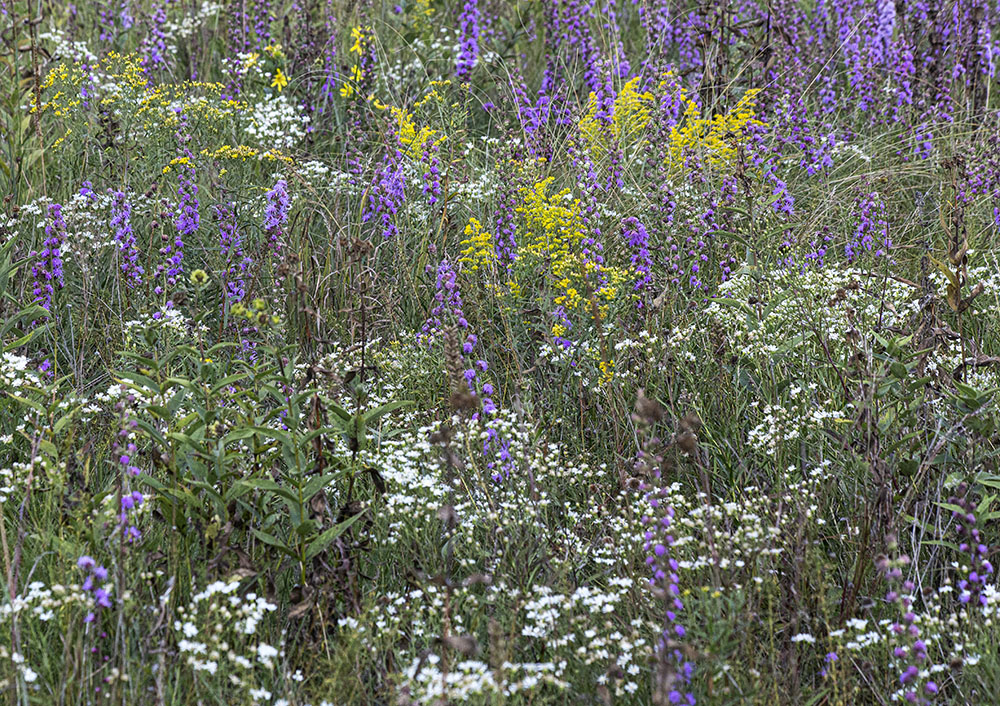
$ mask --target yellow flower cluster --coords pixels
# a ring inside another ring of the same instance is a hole
[[[519,256],[532,258],[545,264],[561,293],[553,301],[568,311],[584,308],[588,300],[587,295],[579,290],[593,291],[599,303],[599,314],[603,316],[608,302],[616,298],[619,286],[628,279],[628,272],[619,268],[605,267],[584,259],[580,254],[580,246],[585,234],[579,200],[573,199],[569,188],[551,195],[546,192],[554,179],[550,177],[522,190],[523,205],[516,210],[525,218],[527,228],[518,251]]]
[[[560,274],[584,236],[579,201],[572,198],[570,189],[565,189],[549,196],[547,192],[555,178],[549,177],[527,188],[522,189],[523,205],[516,209],[525,218],[527,229],[523,236],[521,251],[552,261],[555,274]]]
[[[445,141],[448,137],[427,125],[422,125],[415,120],[414,115],[430,104],[444,104],[445,98],[437,89],[446,87],[452,83],[448,80],[431,82],[431,90],[421,99],[414,104],[413,111],[408,112],[395,106],[383,103],[377,99],[373,100],[373,105],[378,109],[387,110],[391,113],[397,124],[396,135],[399,142],[409,156],[418,160],[423,154],[425,146],[430,141],[436,146]]]
[[[283,74],[282,70],[278,67],[270,85],[272,88],[276,88],[280,93],[289,82],[287,77]]]
[[[397,122],[397,137],[401,145],[405,147],[407,152],[411,157],[419,158],[425,144],[438,133],[428,126],[420,126],[413,120],[413,115],[393,106],[387,107]],[[438,143],[444,140],[444,136],[433,141]]]
[[[369,33],[370,29],[366,27],[356,26],[352,29],[351,36],[354,41],[352,45],[349,49],[349,53],[353,53],[357,55],[357,62],[364,53],[370,41]],[[359,63],[355,63],[349,71],[350,77],[343,85],[340,90],[340,95],[344,98],[349,98],[353,96],[357,93],[357,86],[364,77],[364,75]]]
[[[764,125],[755,115],[756,99],[759,89],[750,89],[731,110],[710,118],[703,117],[697,104],[689,98],[685,89],[677,83],[671,73],[667,73],[657,88],[659,95],[671,93],[685,109],[677,126],[672,128],[667,148],[669,164],[673,167],[681,167],[686,152],[692,150],[703,155],[710,166],[724,168],[731,166],[736,154],[736,145],[745,135],[746,129],[752,125]],[[648,91],[640,91],[640,77],[635,77],[624,85],[615,100],[610,124],[604,124],[595,117],[600,109],[595,93],[590,94],[585,114],[578,125],[584,144],[589,150],[591,158],[599,163],[615,144],[624,149],[647,144],[645,129],[649,123],[656,96]]]
[[[460,244],[466,247],[462,250],[459,262],[469,264],[471,271],[476,271],[481,267],[490,268],[496,263],[497,259],[493,243],[493,237],[491,232],[483,228],[479,220],[473,217],[469,221],[464,230],[465,238]]]
[[[416,0],[413,10],[414,17],[419,21],[424,21],[435,13],[435,9],[431,7],[431,0]]]
[[[163,168],[162,173],[164,174],[169,173],[174,166],[181,165],[186,165],[190,163],[190,158],[186,156],[182,157],[178,157],[171,160],[168,165]]]
[[[266,46],[262,50],[271,57],[276,60],[283,60],[285,57],[281,44],[279,43]]]
[[[144,126],[147,130],[157,125],[171,127],[179,124],[179,113],[184,114],[189,120],[202,120],[205,127],[214,127],[217,123],[225,121],[251,108],[246,102],[221,99],[224,86],[220,83],[210,83],[189,81],[177,84],[162,84],[146,89],[136,102],[135,116],[143,116],[145,120]]]
[[[205,149],[200,153],[213,159],[239,160],[245,162],[250,159],[266,160],[272,162],[280,161],[287,164],[293,164],[294,160],[277,149],[260,150],[256,148],[245,145],[232,146],[225,144],[213,151]]]
[[[148,82],[144,75],[138,54],[125,55],[115,52],[110,52],[85,74],[81,62],[59,64],[47,73],[41,84],[41,89],[47,99],[38,106],[32,105],[30,112],[50,112],[56,116],[68,115],[81,104],[80,90],[81,86],[91,73],[103,74],[110,78],[119,89],[117,93],[111,93],[101,99],[101,105],[109,105],[118,102],[118,98],[123,92],[129,94],[147,89]]]
[[[71,97],[63,88],[77,89],[83,79],[83,71],[77,66],[70,67],[65,64],[61,64],[49,72],[42,83],[42,89],[43,93],[55,88],[59,89],[38,106],[32,105],[30,112],[50,112],[56,116],[62,116],[69,113],[81,103],[78,89]]]
[[[245,103],[221,100],[224,87],[221,83],[189,82],[152,86],[145,78],[138,55],[111,52],[85,72],[80,64],[60,64],[47,73],[41,87],[46,100],[39,106],[39,112],[51,114],[58,117],[68,117],[82,104],[81,89],[84,82],[99,76],[104,86],[113,86],[113,89],[101,88],[99,103],[104,110],[114,108],[118,116],[143,119],[142,127],[147,130],[157,127],[173,127],[179,122],[178,109],[191,119],[203,119],[208,128],[250,107]]]
[[[436,11],[431,5],[433,0],[415,0],[415,2],[409,3],[409,8],[404,23],[404,30],[409,34],[413,34],[426,40],[431,38],[437,31],[432,19]]]
[[[654,95],[648,91],[640,92],[640,77],[636,76],[625,84],[614,101],[614,108],[610,125],[606,126],[595,118],[599,108],[595,93],[590,93],[585,114],[579,123],[579,129],[593,160],[600,161],[615,142],[623,148],[632,143],[644,144],[644,130],[650,119],[650,111],[655,99]]]
[[[673,90],[678,90],[680,99],[686,106],[683,118],[671,131],[668,153],[668,161],[672,167],[682,166],[685,153],[690,150],[700,153],[711,167],[726,168],[731,166],[736,154],[736,145],[745,135],[746,128],[752,125],[764,125],[756,116],[755,109],[756,103],[755,98],[760,89],[750,89],[732,109],[721,115],[717,114],[711,119],[703,118],[697,104],[688,98],[684,89],[675,86]]]

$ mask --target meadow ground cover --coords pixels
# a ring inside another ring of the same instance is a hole
[[[0,12],[0,701],[18,705],[675,704],[1000,704],[1000,590],[993,564],[1000,541],[1000,88],[1000,5],[992,0],[366,0],[95,0],[4,0]]]

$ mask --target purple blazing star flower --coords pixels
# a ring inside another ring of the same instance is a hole
[[[28,254],[36,260],[32,267],[34,301],[47,311],[51,309],[51,304],[56,284],[61,289],[64,285],[63,261],[61,255],[61,250],[65,235],[66,225],[62,215],[62,207],[58,204],[51,204],[48,209],[50,219],[44,230],[46,237],[40,250]]]
[[[290,206],[290,198],[287,183],[284,179],[279,179],[275,184],[274,188],[267,192],[267,204],[265,211],[264,229],[268,236],[272,248],[275,253],[281,252],[283,229],[287,222]]]
[[[459,18],[460,31],[462,36],[459,53],[456,65],[456,77],[463,82],[468,80],[478,60],[480,31],[479,24],[479,10],[477,0],[466,0]]]
[[[115,233],[115,239],[118,245],[121,259],[121,271],[125,274],[127,285],[131,287],[141,284],[144,269],[138,262],[139,255],[136,243],[136,238],[131,225],[131,206],[127,200],[124,191],[115,191],[112,195],[113,200],[112,204],[110,225]]]

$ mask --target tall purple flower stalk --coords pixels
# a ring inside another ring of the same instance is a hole
[[[99,9],[98,13],[99,21],[99,40],[102,42],[111,42],[116,38],[115,18],[113,6],[115,0],[102,0],[99,4]]]
[[[111,608],[111,602],[110,595],[107,590],[97,583],[107,581],[108,573],[106,568],[97,564],[95,560],[89,556],[83,555],[77,560],[77,566],[87,573],[86,577],[81,587],[83,591],[90,594],[95,607],[94,611],[90,612],[85,618],[85,623],[93,623],[96,619],[99,608]]]
[[[179,165],[178,184],[177,194],[179,198],[175,212],[175,233],[173,243],[166,245],[160,250],[166,259],[167,285],[174,286],[183,271],[183,258],[184,238],[192,235],[198,230],[200,223],[198,188],[195,182],[195,169],[193,163],[194,155],[185,147],[183,152],[187,161]]]
[[[929,705],[931,699],[939,692],[936,682],[928,681],[920,688],[920,673],[928,661],[926,643],[921,639],[919,627],[916,623],[916,616],[912,609],[914,584],[908,580],[903,580],[902,569],[909,565],[910,558],[904,554],[893,559],[883,555],[876,558],[876,567],[890,585],[885,599],[888,603],[896,605],[902,614],[901,619],[895,621],[891,626],[894,645],[893,654],[898,661],[900,674],[898,678],[900,689],[896,698],[900,697],[908,703]],[[890,535],[887,542],[889,553],[895,552],[898,547],[895,537]]]
[[[584,191],[584,197],[581,201],[581,219],[584,225],[585,235],[581,240],[581,253],[584,262],[591,265],[596,270],[599,281],[605,284],[604,264],[602,234],[599,223],[600,213],[600,195],[606,191],[598,181],[598,176],[589,154],[585,152],[576,157],[577,167],[582,171],[581,187]]]
[[[496,206],[495,217],[496,224],[494,240],[494,250],[499,261],[505,263],[508,269],[517,258],[518,246],[516,236],[517,229],[516,220],[516,209],[518,204],[516,188],[510,183],[506,183],[501,188],[501,192]]]
[[[238,56],[247,53],[250,47],[246,32],[248,20],[243,3],[229,3],[227,7],[227,16],[226,21],[227,27],[229,60],[228,65],[229,80],[224,97],[228,99],[233,99],[240,94],[242,81],[241,70],[241,63]]]
[[[255,0],[254,5],[254,31],[258,48],[265,47],[271,43],[271,35],[270,31],[271,17],[271,0]]]
[[[31,251],[30,255],[35,261],[32,267],[34,283],[33,291],[34,301],[47,311],[51,310],[51,304],[56,284],[61,288],[65,285],[61,250],[65,235],[66,225],[62,215],[62,208],[60,204],[51,204],[48,208],[50,219],[44,230],[46,236],[40,251]]]
[[[405,202],[405,181],[402,164],[400,160],[400,155],[397,151],[393,156],[386,156],[382,166],[376,174],[368,192],[368,202],[362,214],[362,222],[366,223],[374,219],[379,220],[383,238],[387,240],[398,234],[394,219],[399,209]]]
[[[323,81],[319,92],[321,98],[319,112],[323,113],[327,107],[334,102],[340,80],[338,68],[336,64],[336,36],[333,24],[334,10],[332,6],[332,0],[327,0],[327,7],[324,22],[324,28],[327,35],[322,48],[323,62]]]
[[[631,264],[636,273],[636,279],[633,286],[633,291],[640,292],[645,291],[652,282],[651,271],[652,261],[649,250],[649,237],[644,225],[634,217],[627,217],[623,223],[622,234],[631,251]],[[644,304],[641,297],[637,302],[637,308],[643,308]]]
[[[126,30],[131,28],[134,24],[134,20],[131,8],[130,0],[121,0],[118,18],[121,25],[122,29]]]
[[[509,451],[511,442],[499,432],[496,423],[489,420],[498,410],[493,398],[496,388],[482,377],[488,370],[488,362],[474,354],[479,341],[462,311],[463,306],[457,280],[457,273],[446,258],[438,266],[436,274],[434,305],[428,318],[418,336],[418,341],[431,345],[444,338],[448,326],[457,325],[459,333],[465,337],[460,347],[464,366],[463,378],[473,398],[478,398],[481,404],[481,412],[485,417],[485,436],[483,440],[483,452],[487,467],[493,479],[498,482],[510,474],[513,462]],[[480,411],[476,411],[472,418],[481,420]]]
[[[131,520],[132,513],[144,503],[144,496],[139,490],[131,490],[131,479],[139,475],[141,470],[134,462],[137,448],[134,442],[129,438],[138,425],[137,421],[129,415],[123,402],[118,402],[117,407],[121,417],[121,427],[113,446],[114,462],[121,474],[119,481],[121,485],[118,521],[123,538],[131,543],[141,538],[141,533]],[[129,402],[135,401],[130,395]]]
[[[459,18],[461,37],[459,54],[456,65],[456,77],[461,81],[467,81],[478,60],[480,28],[479,24],[480,14],[477,0],[466,0]]]
[[[283,243],[284,227],[287,223],[290,206],[290,198],[287,183],[284,179],[279,179],[275,184],[274,188],[268,191],[266,196],[267,202],[265,213],[264,230],[268,237],[270,245],[274,253],[280,253]]]
[[[560,326],[563,333],[554,335],[554,343],[559,346],[566,352],[573,346],[573,340],[567,337],[572,328],[572,323],[568,316],[564,306],[560,305],[553,310],[552,315],[555,323],[554,326]]]
[[[643,442],[634,466],[640,490],[644,492],[649,509],[641,520],[644,527],[643,542],[647,565],[651,572],[650,585],[664,603],[664,629],[656,648],[658,667],[656,689],[671,704],[696,704],[693,693],[684,691],[690,684],[694,668],[681,649],[681,642],[687,633],[679,617],[684,607],[680,592],[679,564],[673,554],[674,537],[671,530],[675,516],[675,509],[664,499],[668,491],[661,486],[663,460],[661,440],[655,435],[655,425],[664,419],[666,413],[658,403],[645,397],[641,390],[632,419]]]
[[[949,503],[957,506],[960,510],[954,510],[951,515],[956,522],[956,531],[960,540],[959,549],[967,557],[968,565],[965,575],[960,578],[958,585],[960,590],[959,601],[963,604],[971,604],[986,605],[986,597],[982,592],[989,577],[993,572],[993,566],[987,558],[990,549],[982,541],[980,530],[976,526],[976,503],[968,497],[966,485],[962,484],[958,490],[958,495],[949,499]]]
[[[215,207],[215,214],[219,223],[220,241],[220,251],[226,261],[225,288],[226,297],[230,303],[242,301],[246,294],[246,275],[249,268],[252,264],[251,258],[245,254],[242,243],[242,237],[238,230],[234,210],[235,203],[219,205]]]
[[[462,344],[462,352],[464,356],[471,356],[478,342],[478,337],[472,332],[468,321],[463,312],[463,305],[457,281],[457,273],[447,259],[443,259],[438,266],[435,285],[434,305],[418,337],[429,345],[442,336],[449,322],[456,324],[461,331],[465,333],[465,338]],[[471,392],[476,393],[476,381],[479,372],[484,372],[489,368],[485,360],[476,360],[463,373]],[[495,410],[492,400],[487,397],[483,400],[484,410],[490,413]]]
[[[446,326],[445,319],[453,319],[460,329],[469,330],[469,324],[462,311],[463,305],[457,282],[457,273],[446,258],[439,263],[436,273],[434,305],[418,336],[418,340],[424,341],[429,345],[442,336]],[[475,345],[476,339],[472,333],[462,346]]]
[[[164,2],[157,2],[152,8],[150,16],[150,26],[147,34],[143,39],[140,52],[142,56],[141,63],[145,72],[148,73],[155,69],[167,69],[167,55],[166,36],[163,30],[163,26],[168,20]]]
[[[857,222],[853,238],[845,246],[845,254],[849,262],[853,262],[864,252],[875,250],[876,256],[882,256],[891,248],[892,244],[888,232],[888,224],[886,219],[885,208],[881,198],[877,192],[866,190],[859,194],[855,201],[854,206]]]
[[[132,287],[142,283],[143,268],[138,262],[138,250],[136,244],[136,238],[131,225],[131,207],[124,192],[120,191],[114,191],[113,196],[110,225],[115,233],[115,239],[118,245],[121,262],[121,271],[125,274],[127,286]]]
[[[440,148],[431,137],[424,143],[420,161],[426,165],[422,178],[423,183],[422,192],[427,198],[428,205],[432,206],[438,202],[441,192],[439,161],[438,153]]]

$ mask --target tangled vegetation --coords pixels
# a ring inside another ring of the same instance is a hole
[[[0,562],[0,693],[5,704],[29,705],[670,704],[990,704],[1000,692],[1000,592],[992,563],[1000,533],[1000,206],[999,5],[985,0],[454,0],[4,1],[0,39]]]

